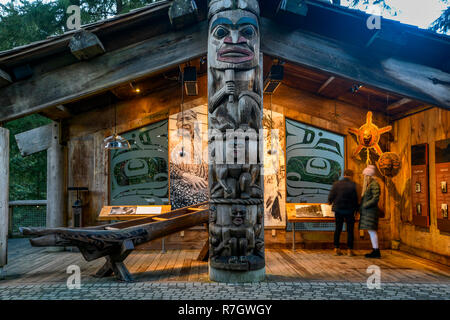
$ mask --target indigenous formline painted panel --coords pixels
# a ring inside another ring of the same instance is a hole
[[[208,149],[207,116],[207,105],[206,104],[172,115],[169,120],[170,150],[170,198],[172,209],[175,209],[200,203],[208,200],[208,174],[207,153]]]
[[[164,120],[123,134],[120,134],[131,143],[131,150],[112,150],[110,154],[110,172],[111,176],[110,189],[110,205],[158,205],[167,204],[168,200],[168,121]]]
[[[265,109],[264,108],[263,113],[264,143],[264,224],[267,227],[282,227],[286,226],[286,217],[285,203],[286,191],[284,143],[285,139],[284,116],[280,113]]]
[[[344,137],[340,135],[295,121],[286,118],[286,150],[287,166],[286,171],[287,193],[287,203],[326,203],[328,199],[328,195],[334,181],[338,180],[343,172],[345,164],[344,145]]]

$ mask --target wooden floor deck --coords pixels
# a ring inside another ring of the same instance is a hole
[[[266,249],[266,267],[267,281],[336,281],[365,282],[369,276],[366,272],[368,266],[373,265],[379,266],[382,272],[381,276],[383,282],[394,282],[411,283],[424,282],[431,283],[435,282],[450,283],[450,267],[431,262],[402,252],[386,250],[382,251],[383,259],[367,259],[363,257],[364,251],[356,251],[357,257],[333,256],[332,250],[305,250],[299,249],[294,253],[288,249]],[[5,280],[0,281],[0,285],[24,284],[29,283],[62,283],[66,281],[68,276],[66,270],[69,265],[77,265],[81,268],[82,283],[113,281],[113,278],[98,279],[91,276],[103,264],[104,258],[91,262],[86,262],[78,252],[52,252],[45,248],[32,248],[27,239],[10,239],[9,244],[9,262],[6,268],[7,276]],[[124,261],[136,281],[208,281],[208,263],[196,261],[199,250],[168,250],[165,254],[158,250],[136,250]]]

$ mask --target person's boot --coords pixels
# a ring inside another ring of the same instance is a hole
[[[347,256],[351,256],[349,257],[355,256],[355,255],[352,249],[348,249],[347,252]]]
[[[372,249],[374,250],[370,253],[365,255],[366,258],[381,258],[381,254],[379,249]]]
[[[337,256],[341,256],[342,254],[341,250],[339,249],[341,248],[335,248],[334,251],[334,255]]]

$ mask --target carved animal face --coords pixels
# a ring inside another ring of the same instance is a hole
[[[253,13],[239,9],[220,12],[213,17],[210,22],[209,35],[209,43],[208,58],[210,62],[210,66],[217,69],[231,69],[235,68],[244,69],[251,69],[258,65],[259,55],[259,25],[257,17]]]
[[[237,205],[232,207],[231,216],[232,223],[236,226],[239,226],[243,224],[245,220],[246,214],[246,210],[245,206]]]

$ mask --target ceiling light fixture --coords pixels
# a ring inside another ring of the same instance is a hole
[[[105,149],[109,150],[122,149],[130,149],[131,147],[129,141],[117,134],[116,129],[117,131],[117,108],[115,103],[114,105],[114,134],[104,139]]]
[[[269,75],[267,78],[264,83],[264,93],[269,94],[273,94],[277,89],[280,85],[284,77],[284,67],[280,64],[273,64],[271,68]]]

